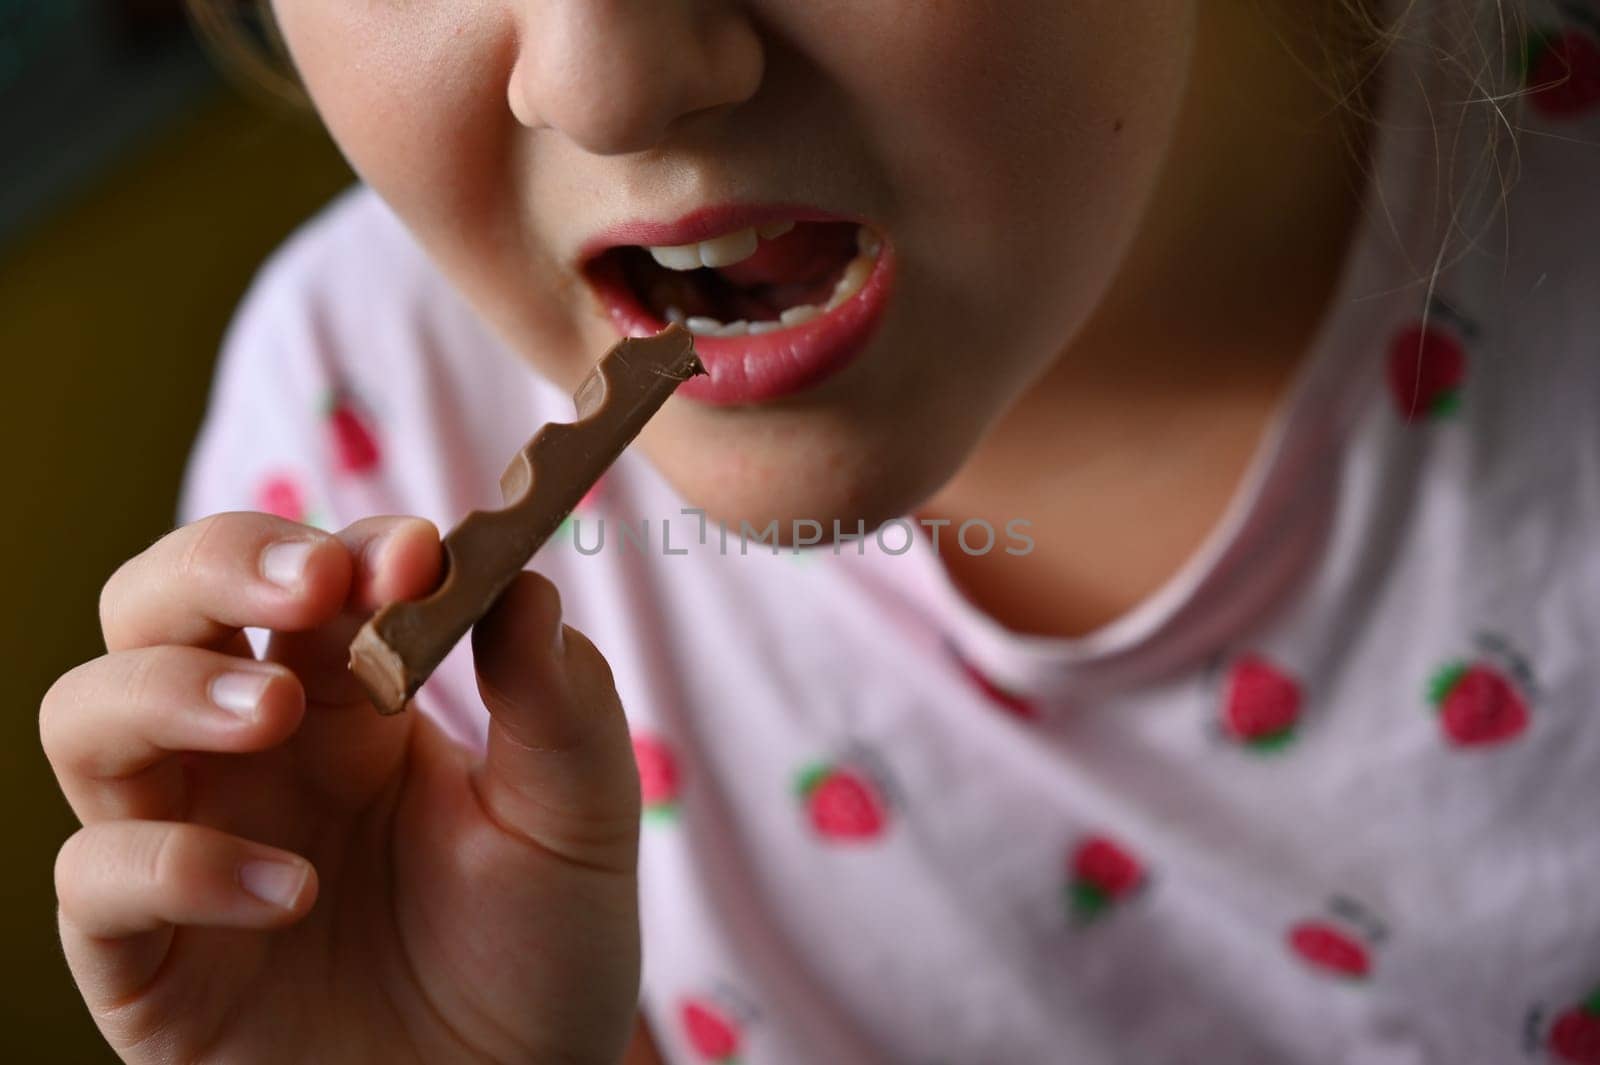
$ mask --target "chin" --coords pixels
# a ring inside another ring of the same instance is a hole
[[[776,521],[780,543],[791,547],[796,529],[806,539],[819,534],[808,522],[820,524],[821,544],[834,542],[836,529],[847,537],[871,532],[889,520],[907,514],[936,491],[954,469],[944,470],[926,450],[916,451],[905,446],[907,438],[869,440],[836,431],[801,432],[797,426],[751,424],[743,427],[724,425],[708,431],[694,411],[679,408],[649,427],[639,442],[657,469],[689,506],[704,510],[708,519],[736,532],[743,522],[757,531]]]

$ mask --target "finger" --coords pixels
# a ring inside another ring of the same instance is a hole
[[[471,633],[479,691],[491,715],[486,760],[475,778],[485,809],[502,827],[577,864],[630,873],[636,866],[640,803],[638,779],[627,725],[608,664],[587,637],[562,623],[559,597],[553,584],[536,573],[523,572]]]
[[[297,855],[193,824],[138,821],[103,822],[80,830],[61,847],[54,869],[61,933],[66,956],[82,991],[91,1004],[115,1001],[144,986],[162,962],[173,925],[273,930],[296,922],[310,910],[317,893],[317,877],[311,864]]]
[[[411,715],[381,716],[349,669],[349,645],[360,627],[378,605],[421,597],[437,585],[444,561],[437,527],[420,518],[378,517],[361,520],[336,535],[352,557],[353,577],[350,594],[340,612],[315,630],[272,633],[264,658],[293,670],[304,688],[307,712],[291,744],[300,776],[325,799],[347,807],[365,802],[391,775],[404,750],[414,719]]]
[[[429,592],[438,582],[443,558],[437,527],[422,518],[384,516],[362,519],[334,535],[350,556],[352,577],[347,596],[334,613],[315,629],[274,632],[266,658],[292,668],[306,689],[308,705],[340,706],[369,700],[349,669],[349,645],[359,628],[377,607],[393,601],[417,598]]]
[[[186,810],[185,775],[172,753],[181,751],[250,752],[276,747],[296,729],[304,708],[304,696],[298,679],[286,668],[192,647],[162,646],[124,651],[94,659],[63,674],[45,695],[40,708],[41,743],[69,804],[82,822],[117,819],[175,819]]]
[[[178,644],[217,648],[227,646],[244,626],[291,630],[315,627],[341,608],[348,595],[352,576],[350,556],[333,535],[271,515],[236,512],[215,515],[176,529],[117,569],[103,587],[100,599],[101,627],[108,651],[164,644]]]

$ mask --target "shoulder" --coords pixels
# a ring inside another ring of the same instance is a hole
[[[295,232],[260,268],[227,331],[191,473],[186,510],[249,504],[248,487],[288,468],[326,522],[341,524],[374,510],[420,513],[440,523],[482,501],[464,498],[462,485],[495,485],[504,462],[532,426],[553,418],[560,406],[548,397],[554,391],[491,333],[375,192],[359,187],[344,194]]]
[[[239,309],[230,334],[230,343],[261,329],[283,338],[291,331],[325,357],[353,356],[356,347],[364,361],[402,355],[413,346],[405,341],[431,322],[447,323],[451,332],[478,332],[478,321],[386,204],[371,190],[359,185],[340,196],[300,228],[262,265]]]
[[[233,373],[296,380],[293,398],[277,388],[281,399],[305,402],[311,388],[323,399],[335,393],[389,431],[415,445],[418,459],[441,460],[446,449],[458,465],[467,456],[488,455],[501,464],[533,426],[570,412],[570,402],[505,345],[453,286],[390,208],[372,190],[359,186],[338,198],[285,242],[263,266],[236,316],[224,356]]]
[[[257,283],[280,289],[291,289],[311,281],[347,276],[353,268],[377,268],[394,275],[418,274],[426,265],[426,258],[392,210],[369,188],[359,184],[343,192],[302,225],[273,253],[261,270]]]

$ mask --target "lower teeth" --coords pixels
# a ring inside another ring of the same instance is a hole
[[[784,310],[777,321],[750,322],[742,319],[727,324],[706,316],[686,316],[677,306],[669,306],[664,313],[667,321],[685,326],[692,334],[709,337],[731,337],[766,334],[807,322],[837,308],[862,290],[875,265],[881,246],[881,239],[864,226],[858,232],[857,245],[860,253],[847,265],[826,305],[803,304]]]

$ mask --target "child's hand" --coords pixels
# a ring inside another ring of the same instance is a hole
[[[442,557],[436,528],[421,519],[367,518],[335,536],[263,514],[230,513],[179,528],[121,567],[103,588],[100,615],[109,653],[63,675],[41,706],[42,742],[68,800],[85,826],[64,844],[55,867],[61,935],[72,972],[101,1030],[126,1061],[616,1062],[631,1032],[639,979],[636,868],[640,798],[627,727],[604,660],[584,636],[562,626],[554,586],[525,572],[472,634],[480,691],[493,717],[483,764],[416,711],[380,717],[346,669],[348,644],[363,619],[382,602],[423,595],[437,580]],[[273,629],[266,662],[254,660],[240,626]]]

